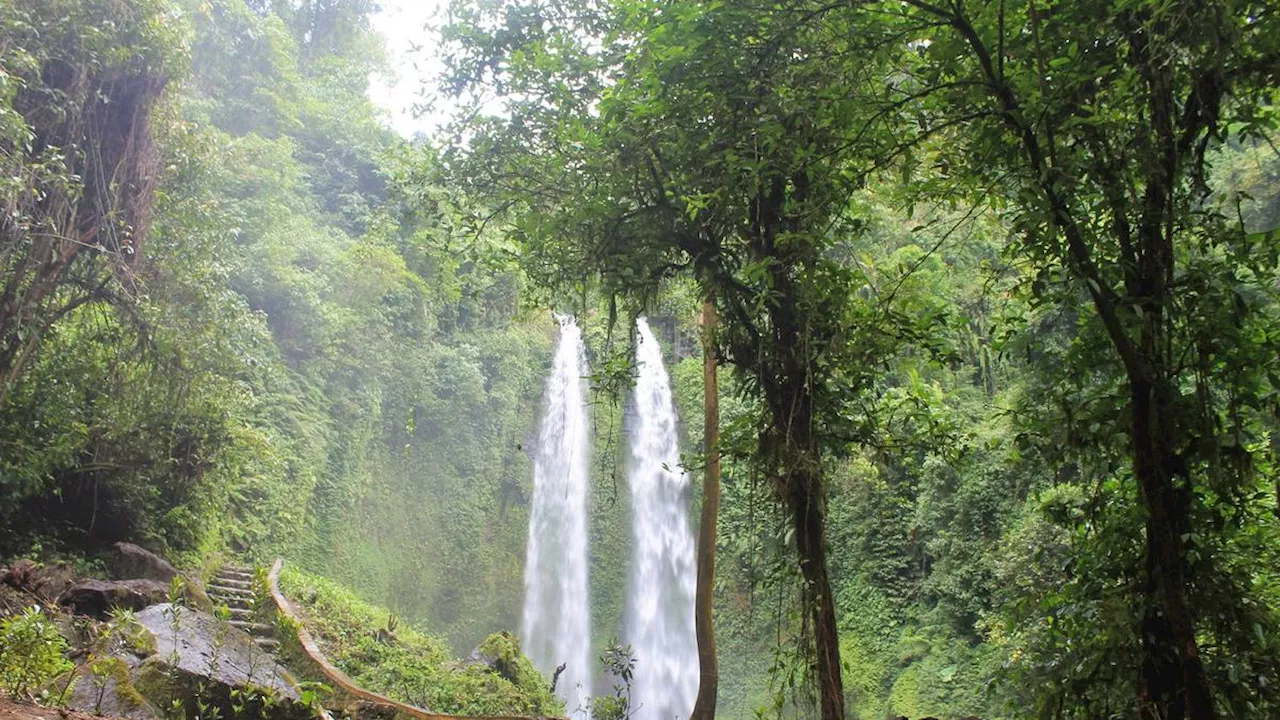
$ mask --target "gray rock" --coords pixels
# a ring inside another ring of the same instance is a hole
[[[223,685],[235,687],[257,686],[271,689],[280,696],[296,701],[299,697],[288,671],[276,663],[273,657],[255,645],[248,634],[209,614],[192,609],[163,604],[149,607],[137,614],[138,621],[153,634],[156,640],[156,650],[152,660],[195,676],[203,677]]]
[[[151,605],[164,602],[168,595],[168,587],[154,580],[142,579],[113,581],[90,580],[75,584],[60,594],[57,599],[58,604],[69,608],[77,614],[104,619],[111,608],[118,608],[133,610],[140,610]]]
[[[298,694],[288,672],[254,644],[244,632],[204,612],[165,604],[149,606],[135,616],[154,642],[155,651],[144,659],[124,644],[115,647],[111,656],[95,661],[108,671],[96,679],[88,666],[81,668],[79,677],[66,702],[72,708],[130,720],[150,720],[173,715],[175,706],[185,717],[193,717],[198,706],[225,718],[243,717],[264,720],[315,720],[315,712],[298,701]]]
[[[112,553],[108,563],[108,569],[111,576],[117,580],[138,579],[146,579],[168,584],[179,574],[178,570],[165,559],[135,544],[124,542],[116,542],[112,548]]]

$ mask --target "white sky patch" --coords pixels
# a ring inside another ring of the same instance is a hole
[[[445,21],[448,0],[380,0],[381,9],[372,16],[372,27],[385,38],[390,73],[373,75],[370,79],[369,96],[376,105],[387,111],[391,128],[408,139],[418,133],[432,135],[449,117],[448,103],[437,103],[435,108],[416,118],[413,107],[431,104],[444,67],[438,45],[438,30]]]

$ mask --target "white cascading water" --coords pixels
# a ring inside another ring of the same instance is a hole
[[[637,372],[630,437],[631,448],[629,474],[632,504],[634,553],[626,618],[626,636],[634,651],[636,663],[631,697],[635,720],[687,720],[696,699],[699,672],[694,621],[694,599],[696,587],[695,545],[688,515],[686,492],[689,478],[679,464],[676,416],[668,375],[663,365],[662,352],[644,317],[638,320]]]
[[[586,504],[588,483],[589,439],[585,389],[586,362],[581,332],[572,318],[559,316],[560,338],[545,392],[545,409],[535,461],[535,483],[525,566],[525,601],[523,613],[523,641],[525,653],[549,678],[562,663],[565,667],[556,684],[557,695],[566,701],[567,710],[576,718],[588,718],[592,671],[590,656]]]

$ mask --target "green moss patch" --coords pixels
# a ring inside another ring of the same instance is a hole
[[[363,601],[350,590],[330,580],[287,567],[280,574],[281,591],[296,605],[307,627],[331,661],[361,687],[434,712],[454,714],[520,714],[543,715],[563,714],[565,708],[549,693],[549,682],[521,652],[517,637],[509,633],[495,633],[484,640],[470,660],[456,661],[444,640],[420,628],[400,623],[390,611]]]

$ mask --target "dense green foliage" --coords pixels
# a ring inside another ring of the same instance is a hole
[[[1248,717],[1274,708],[1275,577],[1274,377],[1260,370],[1275,352],[1275,235],[1266,224],[1275,190],[1261,181],[1262,206],[1230,208],[1234,179],[1275,163],[1256,154],[1276,133],[1274,7],[1262,4],[1065,3],[1009,8],[1003,3],[530,3],[459,4],[450,66],[455,89],[501,98],[501,114],[468,109],[447,169],[504,214],[535,278],[555,288],[594,288],[645,304],[667,284],[692,281],[720,307],[723,358],[745,403],[724,433],[731,480],[768,488],[785,513],[762,544],[778,543],[799,566],[762,581],[795,589],[798,615],[776,619],[800,641],[799,653],[780,652],[774,675],[783,691],[808,678],[825,719],[892,712],[1036,712],[1050,716]]]
[[[647,312],[668,351],[689,469],[702,467],[702,365],[694,317],[705,296],[719,307],[724,470],[715,601],[722,716],[1101,718],[1269,717],[1280,713],[1280,378],[1272,366],[1280,348],[1280,166],[1275,2],[1066,0],[861,3],[519,0],[458,3],[443,37],[459,119],[437,142],[394,137],[367,98],[368,78],[385,64],[367,0],[12,0],[0,6],[0,552],[95,552],[117,538],[143,542],[192,564],[216,552],[292,560],[285,582],[340,665],[368,687],[443,712],[555,712],[545,681],[518,653],[517,630],[536,417],[554,330],[547,308],[579,314],[593,374],[592,634],[608,666],[594,688],[600,715],[625,713],[627,655],[606,642],[619,633],[630,545],[623,447],[633,315]],[[449,661],[479,646],[507,675]]]
[[[272,9],[232,0],[211,3],[71,4],[78,14],[71,24],[42,2],[5,5],[5,68],[32,68],[79,42],[58,33],[39,33],[41,45],[26,41],[25,22],[49,22],[106,43],[113,54],[91,62],[157,65],[149,34],[164,30],[165,53],[184,57],[191,75],[174,74],[150,122],[164,167],[134,294],[77,306],[52,327],[29,364],[6,385],[0,501],[6,549],[20,550],[44,536],[44,547],[96,548],[116,539],[135,539],[193,559],[218,547],[268,558],[279,552],[348,580],[399,611],[430,619],[463,652],[496,629],[516,625],[529,464],[517,448],[531,431],[553,323],[520,309],[521,278],[509,269],[480,265],[482,246],[425,188],[390,189],[392,181],[412,174],[405,142],[383,129],[364,91],[381,54],[363,3],[280,5]],[[43,93],[35,74],[7,75],[5,117],[16,116],[13,85]],[[475,579],[463,586],[446,580],[464,574]],[[14,141],[5,156],[23,161]],[[76,298],[78,283],[58,290]]]

